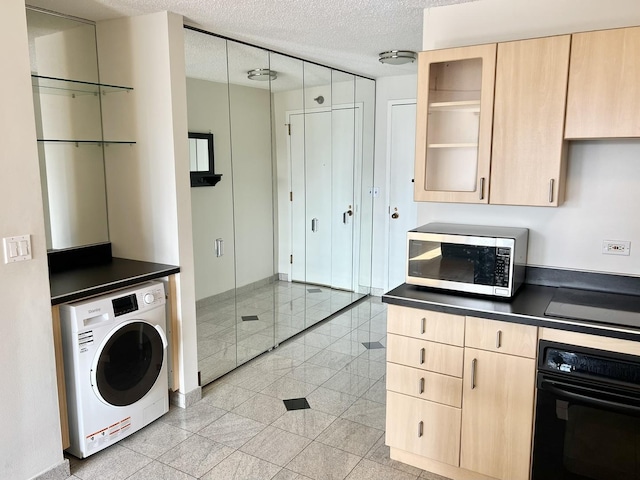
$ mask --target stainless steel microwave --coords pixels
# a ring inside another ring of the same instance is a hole
[[[437,223],[431,223],[407,232],[407,254],[406,283],[416,285],[463,292],[502,297],[512,297],[524,281],[528,240],[528,228],[499,227]]]

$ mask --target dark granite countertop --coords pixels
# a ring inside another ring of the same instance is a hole
[[[640,341],[640,296],[631,296],[629,290],[620,295],[620,290],[606,291],[600,286],[615,283],[610,281],[610,275],[602,275],[597,284],[579,286],[592,288],[575,288],[574,283],[568,287],[562,283],[555,285],[524,284],[511,300],[452,293],[405,284],[398,287],[383,295],[382,299],[384,303],[447,313],[480,317],[604,336]],[[589,298],[589,305],[598,307],[603,314],[602,322],[578,315],[561,316],[552,309],[547,310],[551,301],[575,298]],[[632,289],[640,279],[625,277],[621,279]],[[630,319],[623,322],[621,318]],[[630,308],[630,303],[636,305]],[[635,291],[640,293],[640,288]]]
[[[56,305],[92,296],[128,286],[178,273],[181,269],[177,266],[119,258],[112,258],[111,262],[106,264],[81,268],[50,274],[51,304]]]

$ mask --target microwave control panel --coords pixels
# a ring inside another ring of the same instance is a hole
[[[511,249],[507,247],[498,247],[496,250],[495,277],[495,286],[500,287],[509,287],[509,275],[511,259]]]

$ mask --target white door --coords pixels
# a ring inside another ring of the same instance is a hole
[[[388,144],[387,167],[389,183],[388,224],[388,278],[387,291],[405,282],[406,248],[406,233],[417,226],[417,205],[413,199],[414,160],[415,154],[416,109],[415,99],[405,101],[393,101],[389,103],[388,118]]]
[[[356,174],[354,158],[360,154],[360,145],[357,140],[361,134],[360,121],[361,109],[350,107],[288,115],[291,128],[290,140],[292,200],[292,252],[291,279],[295,281],[324,285],[353,291],[354,249],[353,237],[356,214],[354,191],[354,181]]]
[[[332,163],[333,167],[332,182],[332,217],[331,287],[346,290],[354,290],[353,282],[354,274],[354,226],[356,224],[356,214],[354,192],[354,185],[356,176],[355,165],[355,159],[360,158],[360,143],[356,141],[360,132],[359,124],[361,108],[337,108],[332,111]]]

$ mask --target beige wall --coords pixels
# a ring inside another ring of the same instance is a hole
[[[581,141],[570,142],[566,202],[559,208],[488,206],[421,203],[418,208],[419,224],[436,221],[522,226],[531,228],[528,264],[572,269],[616,273],[638,276],[640,271],[640,224],[637,213],[637,206],[640,202],[640,140]],[[425,10],[424,49],[534,37],[562,33],[640,24],[640,3],[635,0],[617,0],[614,7],[597,0],[546,0],[535,2],[524,0],[484,0],[474,2]],[[602,241],[606,240],[628,240],[632,243],[630,256],[602,255]]]
[[[110,146],[105,153],[110,236],[113,246],[114,256],[181,266],[181,272],[178,277],[179,354],[180,358],[179,391],[184,394],[197,389],[197,365],[193,249],[192,242],[184,53],[182,17],[168,12],[160,12],[155,14],[98,22],[97,29],[100,74],[102,83],[130,86],[135,89],[130,94],[115,96],[103,110],[105,138],[131,137],[138,142],[135,146]]]
[[[2,172],[0,176],[0,237],[24,234],[31,234],[33,260],[6,265],[0,258],[0,332],[3,344],[0,350],[0,363],[3,373],[3,390],[0,417],[3,433],[0,437],[0,479],[28,479],[61,465],[63,461],[60,432],[52,334],[44,220],[40,183],[27,41],[25,7],[23,0],[4,0],[0,5],[0,57],[9,68],[4,68],[0,81],[0,161]]]

